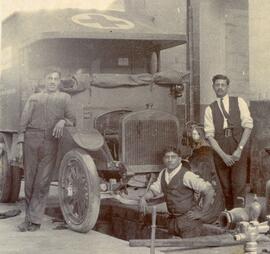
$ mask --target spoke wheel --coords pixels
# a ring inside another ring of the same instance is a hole
[[[93,228],[97,220],[100,204],[99,179],[95,165],[91,156],[81,149],[74,149],[65,155],[61,163],[59,174],[59,196],[61,209],[66,222],[71,230],[79,232],[87,232]]]
[[[8,161],[7,153],[5,147],[2,154],[0,157],[0,202],[6,203],[4,202],[9,202],[9,197],[11,192],[12,182],[12,176],[10,167]]]

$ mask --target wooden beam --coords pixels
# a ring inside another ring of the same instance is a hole
[[[205,236],[199,237],[180,239],[156,239],[155,242],[155,247],[173,247],[194,248],[219,247],[237,245],[243,244],[245,241],[235,241],[233,235],[229,234],[224,234],[222,235]],[[129,241],[129,246],[132,247],[150,247],[151,241],[146,239],[135,239]],[[262,235],[260,235],[257,241],[260,242],[260,241],[265,242],[269,241],[270,243],[270,238],[266,236]]]

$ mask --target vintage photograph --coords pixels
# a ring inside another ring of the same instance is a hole
[[[270,29],[270,0],[133,0],[0,0],[1,24],[0,87],[0,254],[81,254],[86,253],[135,254],[259,254],[270,253],[270,91],[267,82],[270,72]]]

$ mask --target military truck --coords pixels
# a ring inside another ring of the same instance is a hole
[[[161,155],[164,148],[169,145],[177,146],[179,142],[179,122],[175,114],[176,99],[183,91],[184,76],[179,71],[160,72],[160,51],[186,43],[186,36],[182,34],[170,34],[165,31],[160,31],[151,18],[125,12],[69,9],[50,11],[43,10],[30,13],[24,12],[14,13],[2,22],[2,43],[3,67],[0,86],[0,202],[13,202],[17,200],[23,175],[23,165],[15,160],[17,138],[21,113],[25,102],[30,95],[43,89],[43,72],[47,67],[56,66],[61,69],[63,79],[59,89],[72,95],[72,104],[76,113],[76,126],[65,129],[64,135],[59,144],[54,180],[58,182],[60,208],[68,225],[73,231],[86,232],[93,228],[98,218],[101,198],[118,198],[122,202],[126,198],[118,195],[125,188],[128,180],[135,176],[161,171]]]

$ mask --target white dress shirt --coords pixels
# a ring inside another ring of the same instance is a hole
[[[249,109],[247,103],[240,97],[238,97],[238,103],[240,112],[241,126],[244,128],[248,128],[252,129],[253,127],[253,120],[251,117]],[[215,133],[215,127],[214,127],[212,111],[210,106],[207,106],[204,117],[204,126],[205,136],[207,137],[211,136],[214,137]],[[227,95],[223,97],[223,102],[225,110],[229,113],[229,96]],[[221,112],[224,118],[224,122],[223,127],[224,129],[228,127],[223,113],[221,107],[221,99],[217,97],[217,102]]]
[[[204,191],[211,184],[192,172],[191,171],[187,171],[184,175],[183,180],[183,185],[187,187],[194,190],[195,192],[200,193]],[[181,164],[170,173],[168,172],[167,168],[164,169],[160,172],[158,177],[156,181],[150,186],[150,190],[151,190],[155,193],[160,193],[162,192],[161,187],[161,178],[163,174],[164,171],[165,173],[165,180],[168,185],[170,182],[182,168],[182,163],[179,163]]]

